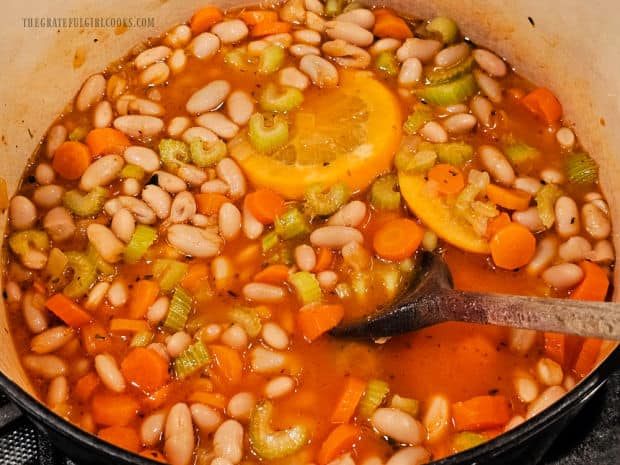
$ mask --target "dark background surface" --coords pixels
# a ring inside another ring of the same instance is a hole
[[[598,392],[563,433],[558,438],[541,463],[541,465],[620,465],[620,372],[611,376],[606,386]],[[45,436],[35,433],[30,423],[22,417],[0,428],[0,465],[77,465],[67,459],[54,449]],[[6,406],[6,399],[0,393],[0,405],[4,405],[3,411],[6,417],[10,418],[15,409]],[[2,424],[2,412],[0,412],[0,424]]]

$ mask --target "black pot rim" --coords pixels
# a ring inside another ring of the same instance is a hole
[[[494,456],[506,447],[526,441],[557,421],[592,395],[603,385],[609,374],[616,368],[620,359],[620,346],[618,346],[595,370],[552,406],[521,425],[477,447],[430,463],[429,465],[460,465],[474,463],[477,458],[484,456]],[[29,416],[34,418],[45,428],[50,428],[56,433],[68,439],[88,446],[107,455],[108,457],[137,465],[147,465],[159,463],[127,451],[104,441],[73,424],[51,411],[41,402],[33,397],[7,376],[4,372],[0,371],[0,387],[17,406]]]

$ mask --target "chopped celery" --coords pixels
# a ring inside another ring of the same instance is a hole
[[[190,154],[192,162],[197,166],[203,168],[217,164],[221,160],[227,156],[227,146],[222,140],[218,140],[212,143],[208,143],[199,138],[195,138],[190,143]]]
[[[454,42],[457,38],[459,31],[458,27],[455,21],[447,17],[436,17],[429,22],[426,27],[427,31],[436,33],[440,36],[442,41],[446,44],[450,44]]]
[[[89,131],[88,128],[80,126],[76,126],[70,133],[68,137],[70,141],[81,141],[85,138]]]
[[[283,264],[289,266],[293,264],[294,262],[293,254],[290,247],[287,245],[282,245],[269,256],[266,260],[266,264]]]
[[[475,447],[487,441],[487,438],[483,435],[478,433],[468,432],[467,431],[463,432],[457,433],[453,440],[453,447],[456,453],[461,452]]]
[[[79,252],[71,251],[66,253],[66,256],[68,260],[68,267],[73,270],[73,277],[70,283],[64,287],[63,292],[66,296],[75,299],[79,298],[86,294],[91,286],[95,281],[97,277],[97,271],[94,264],[91,262],[86,254]]]
[[[89,259],[94,265],[97,271],[105,275],[110,276],[114,275],[116,270],[114,265],[107,262],[99,253],[90,242],[87,247],[87,255]]]
[[[350,286],[346,283],[339,283],[334,290],[335,294],[337,295],[339,299],[344,299],[351,296],[351,290]]]
[[[417,96],[429,103],[441,106],[448,106],[464,102],[474,95],[477,90],[477,84],[472,74],[467,74],[453,81],[441,84],[432,85],[426,86],[416,91]]]
[[[120,178],[134,178],[140,180],[144,178],[145,172],[143,168],[137,165],[133,164],[126,164],[122,169],[120,173]]]
[[[395,408],[409,414],[414,417],[417,417],[419,413],[419,401],[415,399],[404,397],[398,395],[394,395],[391,399],[390,403],[390,407]]]
[[[542,223],[546,228],[550,228],[555,223],[555,212],[554,208],[556,202],[563,194],[562,190],[555,184],[546,184],[540,189],[538,191],[535,196],[535,200],[537,205],[537,210]]]
[[[275,231],[279,237],[285,240],[291,239],[300,236],[305,235],[309,233],[309,226],[307,220],[299,210],[295,208],[290,208],[277,218],[276,219],[274,225]]]
[[[224,63],[238,69],[240,71],[249,71],[252,67],[252,61],[247,52],[247,47],[238,47],[231,50],[225,53],[224,58]]]
[[[361,3],[356,1],[352,1],[347,5],[344,8],[342,12],[344,13],[358,9],[365,8],[365,5]]]
[[[418,152],[413,153],[406,148],[401,148],[397,153],[394,159],[394,163],[397,170],[410,174],[422,174],[426,172],[435,165],[437,159],[437,155],[434,149],[429,150],[425,149],[418,149]]]
[[[442,143],[434,144],[434,148],[437,154],[439,161],[443,163],[448,163],[460,168],[467,162],[473,158],[474,154],[474,150],[472,146],[463,142],[451,142],[449,143]]]
[[[17,255],[21,257],[25,256],[32,247],[42,251],[47,251],[50,246],[49,238],[46,232],[38,230],[26,230],[12,233],[9,237],[9,245],[12,251]]]
[[[124,259],[126,263],[133,264],[140,260],[146,253],[148,249],[157,239],[157,232],[154,228],[140,224],[137,225],[131,238],[124,251]]]
[[[301,271],[291,274],[289,277],[289,281],[295,289],[298,297],[302,302],[304,304],[321,301],[322,296],[321,289],[318,280],[314,274],[306,271]]]
[[[339,15],[342,11],[345,1],[343,0],[326,0],[325,5],[324,14],[328,17],[333,17]]]
[[[433,119],[433,113],[427,105],[421,103],[414,106],[413,112],[407,117],[407,119],[403,125],[403,129],[406,133],[411,135],[417,133],[425,124]]]
[[[162,291],[166,292],[171,290],[182,280],[186,273],[188,268],[188,264],[172,259],[156,259],[153,265],[153,273],[155,278],[158,282]]]
[[[452,66],[444,68],[436,68],[428,72],[426,76],[427,79],[430,84],[440,84],[449,82],[459,78],[472,71],[474,64],[474,60],[471,55]]]
[[[369,277],[366,273],[360,272],[356,272],[351,274],[351,288],[354,294],[359,298],[364,297],[369,291]]]
[[[174,369],[177,379],[183,379],[209,364],[211,359],[211,356],[209,351],[202,341],[198,341],[186,348],[174,361]]]
[[[279,240],[277,233],[275,231],[271,231],[262,237],[261,243],[262,251],[266,252],[270,250],[278,244]]]
[[[379,408],[389,393],[390,389],[387,383],[381,380],[373,379],[368,382],[365,392],[360,401],[358,407],[358,413],[363,418],[370,418],[375,411]]]
[[[569,182],[573,183],[582,184],[595,183],[598,178],[598,167],[595,161],[587,154],[583,152],[571,153],[566,157],[565,168]]]
[[[330,215],[335,212],[348,201],[350,194],[348,186],[343,183],[338,183],[331,186],[326,193],[322,185],[313,185],[308,188],[304,196],[306,203],[305,205],[307,213],[311,216],[325,216]]]
[[[472,170],[469,175],[468,184],[458,195],[454,207],[455,214],[470,224],[478,235],[485,235],[489,216],[485,216],[483,209],[481,208],[474,209],[474,203],[477,197],[486,190],[486,186],[489,184],[490,180],[488,173],[483,173],[476,170]],[[497,211],[494,206],[490,206],[492,210],[491,216],[497,215]],[[482,202],[475,204],[479,207]]]
[[[378,178],[373,182],[370,193],[370,202],[374,208],[381,210],[396,210],[400,207],[401,201],[401,195],[399,190],[397,177],[393,174],[388,174]]]
[[[65,269],[69,261],[67,257],[60,249],[56,248],[52,248],[49,254],[48,259],[45,270],[45,275],[53,282],[59,281],[62,277]]]
[[[261,94],[259,100],[259,104],[264,111],[275,112],[287,112],[299,106],[303,102],[304,98],[303,94],[298,88],[283,86],[281,92],[275,84],[269,83]],[[280,47],[274,46],[280,50]]]
[[[238,324],[245,329],[246,333],[252,338],[257,337],[263,327],[259,316],[252,308],[237,306],[235,306],[228,312],[228,316],[231,321]]]
[[[308,432],[306,427],[302,424],[298,424],[287,429],[278,431],[274,431],[271,426],[271,421],[273,414],[273,406],[270,400],[262,400],[257,403],[252,410],[250,417],[248,429],[248,438],[252,449],[261,459],[270,460],[281,458],[294,454],[306,444],[308,440]]]
[[[265,118],[261,113],[256,113],[250,116],[248,133],[250,142],[253,147],[260,152],[266,153],[270,153],[282,147],[288,142],[289,136],[288,123],[285,117],[279,115],[274,117],[271,127],[265,124]]]
[[[168,313],[163,325],[165,329],[171,332],[176,332],[184,330],[188,318],[192,308],[192,298],[181,286],[177,286],[174,290],[172,298],[170,302]]]
[[[284,49],[277,45],[271,45],[266,48],[261,54],[258,69],[259,74],[271,74],[279,70],[283,63],[285,58],[285,54]]]
[[[130,343],[130,347],[145,347],[149,345],[153,341],[154,337],[154,333],[147,331],[142,331],[144,332],[139,332],[135,334]]]
[[[389,76],[394,76],[398,74],[399,70],[399,65],[396,59],[395,54],[391,51],[383,51],[377,55],[375,61],[375,65],[376,69],[384,73]]]
[[[191,158],[190,151],[188,145],[183,141],[172,139],[162,139],[159,143],[158,147],[160,158],[167,169],[172,170],[178,169],[181,164],[190,162]]]
[[[81,191],[75,189],[67,192],[63,195],[63,205],[71,212],[80,217],[89,217],[99,214],[102,210],[108,194],[108,190],[99,186],[84,195]]]
[[[513,143],[504,148],[504,152],[511,164],[522,167],[522,166],[530,164],[536,161],[540,156],[540,152],[535,148],[524,143]]]

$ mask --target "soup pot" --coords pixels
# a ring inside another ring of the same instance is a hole
[[[616,250],[620,250],[620,185],[616,182],[620,169],[620,64],[618,53],[620,46],[620,22],[616,2],[609,0],[582,1],[578,0],[521,0],[517,2],[494,0],[463,1],[457,0],[397,0],[379,2],[412,16],[431,17],[440,13],[455,18],[467,36],[503,56],[524,76],[553,90],[563,103],[566,117],[587,149],[600,165],[600,183],[609,202],[615,231],[613,239]],[[9,196],[15,191],[27,162],[50,125],[77,92],[85,78],[128,53],[133,45],[164,32],[175,24],[188,19],[196,8],[205,4],[204,0],[109,0],[102,2],[91,0],[37,1],[22,2],[13,0],[5,4],[0,23],[4,36],[0,44],[0,68],[5,75],[0,84],[0,176],[7,181]],[[481,446],[437,462],[443,464],[524,464],[537,462],[558,434],[604,383],[608,374],[618,365],[620,350],[616,350],[575,388],[543,413],[511,431]],[[39,402],[19,362],[9,331],[4,304],[0,301],[0,330],[3,349],[0,353],[0,385],[8,395],[67,455],[84,464],[147,464],[152,462],[105,443],[58,417]],[[257,2],[234,0],[208,0],[223,7]],[[619,298],[620,273],[615,272],[615,299]],[[7,215],[3,213],[0,226],[4,233]]]

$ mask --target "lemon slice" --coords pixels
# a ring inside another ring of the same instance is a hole
[[[239,163],[249,180],[257,187],[268,187],[291,199],[300,199],[310,185],[321,184],[328,187],[339,182],[345,182],[352,191],[364,190],[376,176],[390,169],[392,160],[401,138],[402,117],[399,103],[393,93],[368,72],[358,71],[341,71],[339,88],[317,90],[314,94],[309,92],[305,102],[289,117],[290,138],[288,143],[273,153],[267,154],[257,152],[250,144],[245,131],[229,143],[229,153]]]
[[[429,190],[423,175],[408,174],[401,172],[399,176],[400,191],[411,211],[428,227],[447,242],[463,250],[478,253],[486,254],[491,253],[486,239],[478,235],[470,224],[454,215],[450,206],[442,199],[440,195]]]

